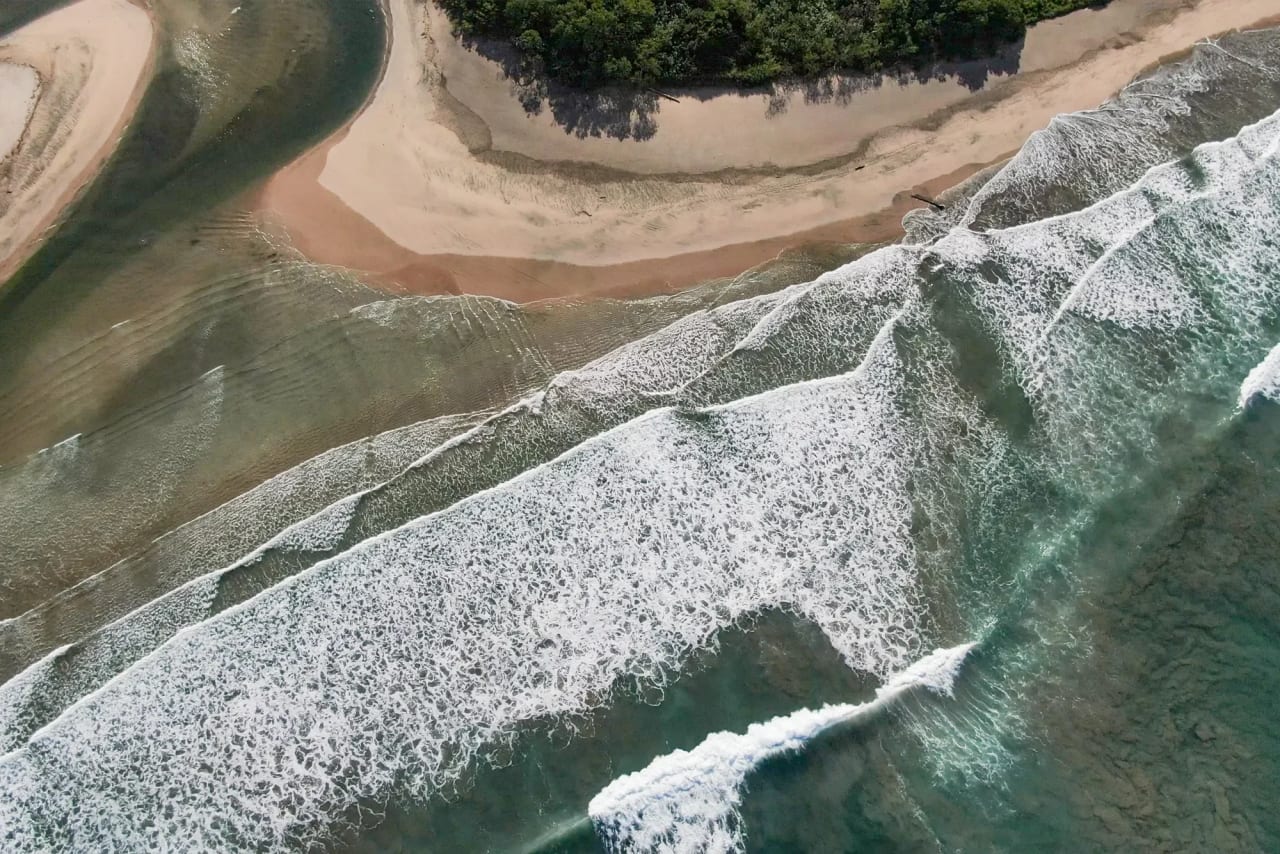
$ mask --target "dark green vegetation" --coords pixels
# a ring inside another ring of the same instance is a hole
[[[1029,24],[1093,4],[1087,0],[439,0],[463,35],[509,39],[525,59],[543,67],[552,78],[575,85],[723,82],[757,84],[785,77],[810,76],[834,70],[873,72],[890,67],[990,55],[1004,45],[1018,41]]]

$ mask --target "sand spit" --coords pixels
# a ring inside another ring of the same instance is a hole
[[[454,42],[442,13],[420,0],[389,0],[391,41],[384,77],[367,107],[345,128],[278,174],[261,193],[259,205],[313,260],[364,270],[387,284],[419,292],[472,292],[524,301],[567,295],[664,291],[748,268],[791,246],[822,240],[871,241],[894,238],[913,191],[933,192],[1009,155],[1057,114],[1098,106],[1144,69],[1206,37],[1246,27],[1280,14],[1280,0],[1114,0],[1106,9],[1082,11],[1032,28],[1018,57],[1018,73],[1002,74],[998,62],[975,92],[973,79],[882,81],[877,86],[828,86],[834,97],[802,91],[707,96],[678,91],[679,103],[658,99],[651,137],[641,140],[565,132],[548,109],[529,116],[499,66]]]
[[[146,10],[126,0],[80,0],[37,19],[0,41],[0,101],[8,102],[10,88],[4,68],[21,67],[38,79],[30,108],[16,109],[9,102],[0,107],[0,286],[36,250],[49,230],[80,190],[94,177],[115,148],[150,77],[154,56],[153,24]],[[16,135],[11,151],[4,144],[10,135]]]

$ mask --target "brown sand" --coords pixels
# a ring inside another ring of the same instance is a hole
[[[154,32],[149,13],[127,0],[80,0],[43,16],[0,41],[0,62],[32,68],[40,78],[35,104],[26,117],[15,146],[8,157],[0,158],[0,286],[37,249],[55,222],[100,169],[116,147],[151,76],[154,59]]]
[[[383,79],[366,108],[347,127],[271,179],[258,204],[309,257],[368,272],[387,285],[427,293],[466,291],[525,301],[574,294],[628,294],[662,291],[741,271],[796,245],[825,240],[872,242],[896,237],[912,190],[935,192],[1018,149],[1028,136],[1060,113],[1097,106],[1149,65],[1206,37],[1250,25],[1280,13],[1280,0],[1115,0],[1103,10],[1086,10],[1031,28],[1015,74],[993,77],[975,94],[955,79],[884,81],[841,98],[810,100],[801,93],[754,94],[660,101],[653,138],[641,141],[567,134],[547,113],[527,116],[497,66],[453,41],[438,10],[414,0],[389,0],[391,44]]]

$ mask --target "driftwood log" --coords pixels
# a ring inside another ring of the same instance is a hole
[[[932,199],[917,193],[910,193],[912,198],[920,201],[932,206],[935,210],[940,211],[945,210],[945,206]]]

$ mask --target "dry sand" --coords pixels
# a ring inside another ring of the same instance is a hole
[[[365,109],[341,131],[277,175],[262,192],[259,205],[312,259],[370,272],[385,283],[419,292],[472,292],[525,301],[572,294],[649,292],[674,288],[760,264],[787,247],[820,240],[877,241],[895,237],[912,190],[935,191],[1008,156],[1055,115],[1099,105],[1145,68],[1204,38],[1280,15],[1280,0],[1115,0],[1103,10],[1085,10],[1030,29],[1015,74],[992,74],[976,93],[954,75],[930,80],[826,81],[826,90],[742,94],[676,93],[680,102],[658,99],[652,138],[637,140],[565,132],[548,110],[529,116],[499,66],[453,41],[442,14],[420,0],[389,0],[391,44],[383,79]]]
[[[16,144],[8,157],[3,157],[5,136],[16,128],[18,110],[7,105],[0,109],[0,285],[31,255],[61,214],[99,170],[115,148],[150,77],[155,52],[153,26],[148,12],[127,0],[80,0],[37,19],[0,41],[0,69],[18,65],[36,73],[39,83],[32,108],[25,109]],[[0,98],[6,92],[0,81]]]
[[[28,66],[11,63],[0,64],[0,162],[4,161],[21,140],[39,91],[40,79],[38,73]]]

